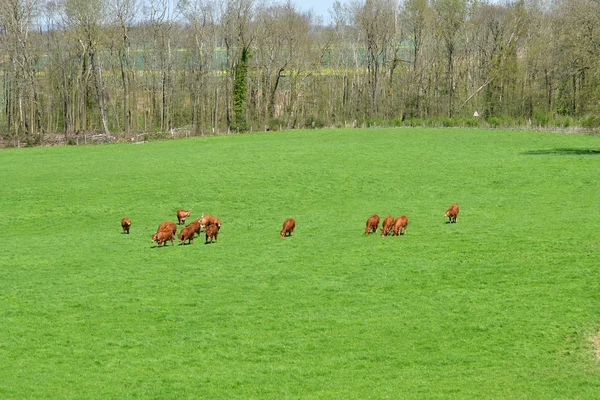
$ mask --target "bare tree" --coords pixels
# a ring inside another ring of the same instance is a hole
[[[106,9],[106,4],[101,0],[66,0],[65,5],[65,9],[69,24],[74,29],[78,42],[81,47],[84,58],[84,68],[82,72],[85,75],[87,67],[86,62],[89,62],[89,70],[93,79],[102,126],[105,133],[109,135],[108,119],[105,101],[105,94],[102,61],[99,59],[102,46],[103,34],[103,29],[106,19],[105,15]]]
[[[214,46],[216,39],[216,13],[217,9],[214,1],[206,0],[185,0],[180,2],[178,6],[188,25],[188,29],[190,48],[190,60],[192,77],[192,81],[189,86],[192,103],[192,123],[195,131],[200,133],[201,122],[203,114],[201,108],[209,110],[211,106],[203,103],[203,98],[207,96],[209,92],[206,89],[206,82],[205,77],[209,73],[215,49]],[[213,122],[213,131],[216,127]]]
[[[465,21],[466,15],[466,0],[433,0],[433,8],[437,17],[437,35],[443,40],[446,54],[446,90],[448,102],[448,116],[452,118],[454,111],[455,83],[454,68],[457,46],[459,38],[459,33]]]
[[[109,14],[113,19],[113,23],[118,26],[120,35],[119,40],[116,40],[117,46],[117,54],[119,61],[120,72],[122,88],[122,122],[125,133],[129,133],[130,126],[132,125],[132,114],[129,106],[130,84],[135,81],[135,71],[131,54],[131,41],[129,35],[130,30],[135,21],[135,17],[139,9],[138,0],[109,0],[108,7]],[[136,103],[134,100],[132,109],[133,111],[133,119],[136,123],[133,126],[137,125],[136,109]],[[136,91],[134,87],[133,93],[135,97]]]
[[[37,0],[0,0],[0,20],[7,33],[2,41],[10,60],[12,80],[11,78],[12,87],[9,92],[10,96],[6,109],[8,129],[14,129],[15,134],[24,133],[27,138],[33,134],[40,134],[33,138],[34,143],[39,143],[41,139],[42,127],[38,86],[36,75],[36,65],[37,57],[31,46],[30,30],[39,10],[39,4]]]
[[[395,37],[397,5],[394,0],[366,0],[363,4],[357,3],[355,10],[355,22],[359,30],[362,43],[363,41],[365,52],[365,62],[367,70],[367,80],[369,96],[369,103],[367,107],[367,114],[372,117],[377,115],[379,99],[381,69],[388,61],[388,59],[395,60],[393,41]]]

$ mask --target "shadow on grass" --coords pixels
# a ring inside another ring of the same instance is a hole
[[[534,150],[521,153],[521,154],[526,155],[600,155],[600,149],[588,149],[566,148],[554,148],[556,149],[540,150]]]

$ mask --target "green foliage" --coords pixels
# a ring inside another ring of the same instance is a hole
[[[468,118],[464,118],[463,122],[464,126],[469,127],[475,127],[479,126],[480,121],[478,118],[474,117],[466,117]]]
[[[490,127],[495,128],[499,127],[500,125],[500,120],[498,117],[492,116],[494,117],[490,117],[486,120]]]
[[[413,117],[412,118],[408,118],[404,121],[404,125],[407,126],[416,127],[420,127],[424,126],[424,122],[421,118],[417,118]]]
[[[268,127],[270,131],[277,131],[281,129],[279,128],[285,126],[285,121],[282,120],[278,118],[272,118],[269,122]]]
[[[304,124],[305,128],[314,129],[320,129],[325,127],[325,122],[321,119],[312,115],[308,116]]]
[[[600,366],[593,355],[590,337],[600,329],[598,310],[598,200],[597,168],[600,137],[482,130],[480,129],[346,129],[221,136],[131,144],[3,150],[0,171],[11,180],[0,186],[0,207],[6,227],[0,261],[0,395],[7,399],[108,399],[115,398],[198,399],[336,399],[398,398],[507,399],[596,398],[600,387]],[[191,245],[157,248],[149,240],[160,222],[174,219],[177,208],[191,209],[193,219],[205,212],[218,216],[224,221],[216,244],[204,245],[202,236]],[[398,237],[364,236],[364,222],[372,213],[409,216],[408,234]],[[446,224],[442,215],[452,201],[461,205],[457,224]],[[298,221],[294,237],[281,239],[278,232],[288,216]],[[119,221],[125,215],[133,221],[130,235],[122,234]]]
[[[247,131],[248,127],[246,119],[247,85],[247,80],[248,60],[250,55],[248,50],[245,46],[242,50],[239,61],[236,67],[235,77],[233,91],[233,111],[234,117],[231,129],[233,130],[242,132]]]
[[[547,127],[550,120],[550,116],[546,112],[539,110],[535,110],[533,114],[533,119],[537,126],[543,127]]]
[[[596,128],[600,128],[600,117],[591,115],[593,116],[590,116],[586,117],[581,121],[581,125],[586,128],[594,129]]]

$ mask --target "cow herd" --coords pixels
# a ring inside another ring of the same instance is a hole
[[[382,236],[386,236],[390,234],[390,233],[394,236],[405,234],[407,228],[408,222],[408,218],[406,215],[402,215],[395,219],[392,215],[387,215],[384,220],[381,228]],[[365,230],[365,234],[368,235],[371,233],[376,233],[380,222],[380,218],[376,213],[367,219]]]
[[[171,221],[164,221],[158,226],[157,231],[151,236],[153,244],[155,241],[159,247],[166,245],[169,240],[173,246],[175,238],[179,239],[180,244],[185,244],[186,240],[189,244],[193,243],[194,237],[204,231],[205,235],[205,243],[212,243],[217,241],[218,233],[220,229],[222,221],[216,217],[202,214],[202,217],[183,227],[177,235],[177,224]],[[183,225],[186,219],[191,215],[190,211],[178,209],[176,214],[179,225]],[[126,217],[121,220],[121,225],[124,233],[129,234],[131,223],[130,219]]]
[[[177,226],[174,222],[166,221],[160,224],[156,232],[152,236],[152,243],[157,242],[158,248],[170,241],[173,247],[175,236],[179,239],[181,245],[186,243],[192,244],[195,236],[204,231],[205,235],[205,243],[213,243],[213,238],[216,243],[222,221],[216,217],[202,214],[202,217],[185,226],[177,236]],[[382,237],[391,234],[395,236],[406,234],[408,219],[407,215],[402,215],[394,219],[393,215],[387,215],[383,221],[381,229]],[[376,233],[380,222],[380,215],[374,214],[367,219],[365,230],[365,235],[372,233]],[[289,218],[284,221],[280,235],[282,238],[293,235],[296,223],[293,218]],[[453,203],[447,210],[443,216],[449,218],[448,223],[456,223],[459,210],[458,204]],[[176,214],[179,225],[183,225],[192,212],[181,209],[178,209]],[[126,217],[121,220],[122,232],[129,234],[131,223],[130,219]]]

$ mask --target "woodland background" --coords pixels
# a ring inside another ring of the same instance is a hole
[[[174,3],[168,0],[0,0],[0,147],[126,140],[236,132],[334,126],[457,126],[524,127],[595,131],[600,125],[600,0],[523,0],[501,3],[473,0],[357,0],[333,5],[328,23],[308,12],[301,12],[293,2],[268,2],[260,0],[184,0]]]

